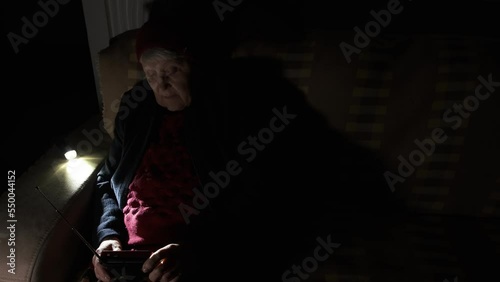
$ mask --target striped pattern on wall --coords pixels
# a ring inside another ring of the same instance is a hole
[[[307,281],[344,282],[362,281],[367,282],[374,281],[397,282],[403,281],[412,282],[443,282],[447,279],[452,282],[455,277],[460,281],[468,281],[461,265],[463,257],[461,253],[456,250],[460,248],[457,244],[467,239],[467,236],[455,230],[449,219],[441,217],[424,216],[407,219],[405,223],[395,226],[389,230],[382,227],[371,234],[369,232],[352,238],[349,243],[344,244],[335,251],[327,261],[322,262],[320,275],[315,274]]]
[[[453,105],[457,103],[461,104],[465,97],[474,93],[479,69],[477,53],[477,46],[470,42],[449,39],[445,40],[435,41],[436,47],[439,52],[437,56],[437,76],[434,94],[434,99],[427,123],[428,133],[437,128],[443,129],[447,137],[444,142],[435,146],[435,150],[416,171],[416,184],[411,188],[412,200],[408,202],[409,207],[418,210],[424,210],[432,212],[442,211],[448,201],[451,187],[456,187],[455,182],[457,176],[465,139],[465,134],[470,120],[463,117],[461,125],[451,124],[443,115],[449,110],[453,109]]]
[[[354,85],[352,92],[352,101],[348,111],[348,116],[345,128],[347,134],[359,143],[369,148],[376,150],[380,149],[382,145],[385,126],[384,122],[387,112],[387,102],[390,97],[393,75],[391,63],[394,62],[393,49],[397,44],[389,39],[376,39],[371,43],[371,47],[360,54]]]

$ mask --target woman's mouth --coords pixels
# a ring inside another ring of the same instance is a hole
[[[173,93],[167,93],[160,95],[164,98],[171,98],[175,96],[177,96]]]
[[[161,96],[164,98],[173,98],[171,97],[176,96],[176,94],[171,85],[169,84],[167,84],[164,90],[163,92],[162,90]]]

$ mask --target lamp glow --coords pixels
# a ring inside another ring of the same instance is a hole
[[[90,162],[83,157],[77,158],[70,160],[64,164],[66,173],[67,180],[68,180],[72,183],[83,183],[92,173],[94,169]]]
[[[67,151],[64,155],[67,160],[71,160],[76,158],[77,156],[77,154],[75,150],[69,150],[71,151]]]

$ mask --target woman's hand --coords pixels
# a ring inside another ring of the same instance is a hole
[[[92,262],[94,269],[95,274],[97,278],[101,281],[105,282],[109,282],[111,281],[111,277],[110,275],[104,266],[100,263],[98,258],[94,255],[92,259]],[[110,237],[102,241],[99,247],[96,251],[99,255],[100,255],[103,250],[107,250],[118,251],[122,250],[121,242],[117,239],[119,238]]]
[[[181,273],[180,265],[181,247],[179,244],[170,244],[159,249],[152,254],[149,259],[144,262],[142,270],[146,273],[149,273],[149,280],[152,282],[175,282],[179,281]]]

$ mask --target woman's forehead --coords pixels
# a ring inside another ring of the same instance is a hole
[[[175,59],[159,58],[152,58],[142,62],[143,69],[158,69],[167,68],[178,64],[178,63]]]

